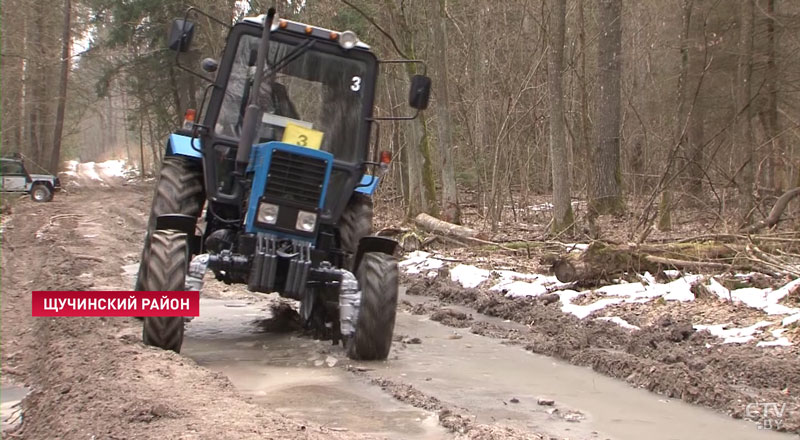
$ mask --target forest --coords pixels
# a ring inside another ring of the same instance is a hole
[[[338,30],[351,29],[381,57],[423,59],[434,82],[431,107],[413,122],[384,123],[379,145],[392,152],[393,164],[380,193],[387,205],[401,206],[407,219],[424,212],[452,223],[467,223],[496,233],[508,222],[536,222],[541,201],[548,202],[547,234],[604,234],[594,219],[607,215],[626,219],[626,240],[643,241],[654,231],[667,231],[690,221],[702,232],[774,225],[769,214],[776,201],[791,213],[798,209],[790,203],[800,185],[800,57],[800,3],[774,0],[669,0],[656,2],[561,0],[426,0],[286,0],[275,3],[280,17]],[[264,12],[273,2],[232,0],[59,0],[54,2],[2,0],[2,152],[19,153],[54,173],[65,160],[94,161],[121,158],[150,176],[157,173],[166,137],[181,124],[186,109],[202,105],[204,83],[174,65],[175,54],[165,48],[168,23],[192,5],[227,23]],[[376,99],[376,114],[400,116],[409,113],[404,103],[410,70],[389,67],[383,71]],[[197,66],[203,57],[218,57],[225,41],[225,28],[205,19],[186,64]]]

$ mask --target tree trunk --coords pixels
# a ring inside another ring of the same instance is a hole
[[[622,5],[621,0],[601,0],[599,7],[599,25],[602,30],[598,43],[598,104],[595,118],[597,139],[594,145],[590,170],[591,178],[589,188],[589,210],[595,214],[609,214],[620,215],[624,210],[624,204],[621,193],[620,133],[621,123],[621,70],[622,32],[621,21]]]
[[[765,74],[765,86],[767,97],[767,105],[765,118],[767,135],[769,140],[768,149],[767,174],[767,185],[779,193],[784,187],[783,165],[780,158],[784,156],[784,150],[778,116],[778,72],[776,60],[775,0],[767,0],[767,60]]]
[[[445,0],[438,0],[438,9],[434,16],[436,21],[433,30],[435,53],[433,59],[434,75],[437,86],[435,90],[437,98],[436,106],[437,110],[437,120],[442,189],[442,219],[452,223],[460,224],[460,211],[453,159],[453,142],[451,128],[449,92],[448,93],[449,82],[447,70],[447,49],[448,45],[446,25],[447,19],[445,5]]]
[[[687,127],[689,110],[686,96],[687,82],[689,74],[689,37],[691,25],[691,19],[693,8],[693,0],[683,0],[681,9],[682,23],[682,29],[680,37],[680,56],[681,60],[677,88],[677,108],[675,126],[676,134],[674,139],[678,146],[678,151],[685,151],[688,143]],[[664,179],[665,183],[661,195],[659,206],[658,229],[662,231],[669,231],[672,227],[671,217],[672,209],[672,194],[670,181],[672,177],[671,170],[674,164],[674,158],[668,157]]]
[[[71,36],[71,0],[64,0],[64,19],[62,33],[61,67],[58,100],[53,138],[53,145],[51,153],[48,163],[48,170],[52,173],[57,173],[59,168],[63,129],[67,97],[67,90],[70,65],[70,50],[72,41]]]
[[[702,196],[704,173],[704,143],[705,106],[700,93],[696,93],[701,86],[706,62],[705,45],[700,43],[705,41],[705,24],[702,14],[702,0],[691,0],[684,6],[686,15],[685,19],[690,20],[685,24],[687,33],[686,38],[693,43],[688,48],[687,73],[682,98],[689,118],[686,138],[684,146],[687,150],[686,155],[689,161],[687,172],[688,181],[687,192],[698,198]]]
[[[2,7],[2,36],[0,40],[2,47],[2,73],[0,77],[2,94],[2,149],[6,152],[10,151],[19,152],[23,145],[23,110],[23,74],[25,23],[24,12],[16,0],[4,0]]]
[[[754,194],[756,181],[755,176],[756,162],[752,125],[753,107],[750,102],[752,94],[753,49],[754,13],[754,0],[742,0],[740,3],[738,56],[736,82],[736,103],[737,119],[735,125],[737,146],[745,162],[740,190],[743,192],[745,203],[743,207],[743,213],[748,223],[755,205]]]
[[[563,88],[562,78],[564,53],[566,0],[551,0],[551,23],[549,27],[549,33],[550,37],[548,55],[548,83],[550,107],[550,145],[551,167],[553,179],[553,212],[552,230],[557,233],[572,229],[574,221],[574,216],[571,204],[571,192],[569,176],[569,169],[566,141]]]

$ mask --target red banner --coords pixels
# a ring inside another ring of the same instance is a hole
[[[71,316],[94,317],[134,316],[138,317],[153,316],[171,316],[194,317],[199,316],[199,291],[162,291],[158,292],[122,291],[32,291],[32,316],[39,317]]]

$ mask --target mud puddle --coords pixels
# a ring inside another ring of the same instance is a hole
[[[734,419],[708,409],[691,405],[638,389],[583,367],[575,366],[485,337],[471,334],[468,329],[453,329],[432,321],[426,316],[399,312],[395,333],[418,339],[423,343],[404,345],[397,353],[397,359],[387,364],[380,372],[384,377],[401,380],[414,386],[424,393],[461,405],[477,416],[477,422],[506,424],[565,437],[631,439],[675,439],[708,438],[745,439],[785,439],[793,436],[772,431],[758,430],[755,423]],[[448,307],[472,315],[474,319],[523,331],[528,330],[525,326],[478,314],[466,308]],[[410,303],[423,301],[419,297],[403,296]]]
[[[336,365],[348,362],[340,347],[331,346],[329,341],[316,341],[293,332],[264,331],[264,320],[272,317],[268,301],[252,303],[201,298],[201,316],[189,323],[182,352],[206,368],[226,375],[238,390],[253,401],[285,415],[311,421],[329,429],[368,434],[393,439],[435,440],[453,438],[438,423],[437,415],[399,402],[377,388],[360,381]]]

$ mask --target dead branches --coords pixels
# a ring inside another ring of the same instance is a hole
[[[791,200],[800,195],[800,187],[796,187],[785,192],[781,195],[773,206],[767,218],[751,226],[747,230],[748,233],[754,233],[765,228],[770,228],[776,225],[780,220],[780,218]]]
[[[694,242],[681,242],[635,245],[617,245],[599,242],[594,242],[582,253],[565,253],[551,261],[551,267],[557,278],[563,282],[576,282],[584,284],[592,284],[628,273],[641,273],[645,271],[656,274],[668,269],[675,269],[696,272],[730,272],[734,271],[747,272],[754,271],[777,277],[800,277],[800,257],[786,252],[786,241],[781,241],[774,244],[764,241],[760,246],[748,240],[721,242],[714,241]]]

